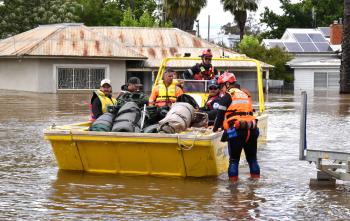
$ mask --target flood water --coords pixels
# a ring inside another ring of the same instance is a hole
[[[135,176],[99,175],[58,171],[54,156],[49,143],[43,139],[43,129],[53,124],[60,125],[82,121],[88,119],[88,102],[90,94],[42,94],[22,92],[0,91],[0,220],[154,220],[327,220],[348,220],[350,212],[350,182],[337,181],[336,187],[309,187],[309,180],[316,177],[315,165],[298,159],[300,94],[291,95],[270,94],[266,99],[267,110],[269,115],[267,143],[260,145],[258,153],[262,175],[258,182],[249,180],[247,166],[243,165],[240,169],[240,180],[237,185],[232,185],[228,182],[226,173],[217,178],[167,178]],[[309,95],[308,114],[308,148],[313,149],[336,150],[350,153],[350,95],[339,95],[335,92],[319,92]]]

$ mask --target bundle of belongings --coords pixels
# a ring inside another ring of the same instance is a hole
[[[170,107],[166,106],[162,107],[150,106],[146,106],[146,101],[142,94],[126,93],[121,100],[118,99],[117,105],[108,108],[108,112],[99,117],[90,127],[90,131],[115,132],[158,133],[178,133],[185,130],[190,127],[208,127],[208,115],[205,113],[198,112],[199,107],[195,100],[191,96],[184,94],[178,97],[178,101]]]

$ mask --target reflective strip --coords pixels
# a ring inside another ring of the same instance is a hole
[[[216,109],[226,111],[227,109],[227,107],[226,106],[218,105],[218,108]]]
[[[233,100],[231,104],[231,105],[240,104],[246,104],[250,102],[247,100]]]
[[[191,75],[192,77],[194,75],[191,69],[188,69],[188,71]]]

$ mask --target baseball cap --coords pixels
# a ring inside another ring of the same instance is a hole
[[[129,84],[135,84],[137,86],[142,86],[140,79],[137,77],[131,77],[128,81]]]
[[[208,83],[208,89],[209,89],[213,88],[218,89],[218,85],[216,81],[217,80],[210,80]]]
[[[107,84],[111,86],[111,81],[108,79],[103,79],[100,84],[101,88],[104,84]]]

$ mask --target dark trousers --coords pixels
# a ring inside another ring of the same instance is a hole
[[[240,129],[236,130],[237,134],[237,136],[232,138],[228,138],[228,147],[230,159],[230,163],[239,163],[242,150],[243,148],[245,153],[247,161],[251,163],[251,160],[257,160],[257,141],[259,134],[259,130],[258,128],[256,129],[250,129],[250,134],[248,140],[246,141],[248,134],[248,130],[246,130]]]

